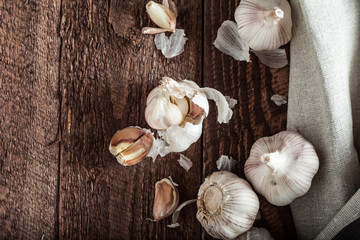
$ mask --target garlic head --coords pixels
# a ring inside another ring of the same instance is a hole
[[[261,138],[255,142],[251,149],[250,155],[245,164],[244,172],[246,177],[251,183],[257,192],[264,196],[271,204],[278,206],[284,206],[290,203],[296,198],[304,195],[310,189],[311,182],[319,167],[319,160],[313,145],[299,134],[291,131],[283,131],[273,136]]]
[[[170,176],[169,178],[165,178],[159,181],[155,184],[155,197],[153,209],[153,213],[154,221],[158,221],[167,217],[171,215],[176,209],[179,203],[179,194]]]
[[[145,118],[147,122],[152,128],[160,130],[165,130],[172,126],[184,126],[187,121],[198,125],[207,114],[209,107],[207,99],[204,95],[189,87],[185,81],[179,82],[165,76],[160,82],[160,85],[151,91],[147,98],[147,105],[145,111]]]
[[[249,44],[250,48],[257,51],[264,50],[272,50],[276,49],[290,41],[291,37],[292,20],[291,17],[291,9],[287,0],[242,0],[235,12],[235,19],[238,25],[238,31],[241,38]]]
[[[259,209],[259,201],[257,196],[248,183],[231,172],[224,171],[214,172],[214,173],[206,178],[204,182],[200,187],[198,194],[197,204],[198,210],[196,216],[199,221],[204,228],[212,237],[224,239],[232,239],[250,229],[254,222]]]
[[[119,163],[125,166],[133,165],[139,162],[148,154],[151,149],[153,145],[154,140],[152,134],[149,130],[138,127],[128,127],[123,129],[116,132],[112,138],[110,142],[109,151],[115,156]]]

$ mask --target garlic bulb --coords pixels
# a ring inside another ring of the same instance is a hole
[[[152,1],[149,1],[146,5],[146,9],[149,16],[154,23],[160,27],[161,28],[158,28],[146,27],[142,29],[142,33],[145,34],[154,34],[168,31],[173,32],[175,31],[176,23],[176,17],[177,11],[175,5],[172,1],[173,0],[164,0],[162,4],[156,3]]]
[[[197,204],[198,210],[196,216],[201,224],[212,237],[224,239],[232,239],[250,229],[254,222],[259,209],[259,201],[257,196],[248,183],[231,172],[223,171],[219,171],[206,178],[204,182],[200,187],[198,194]]]
[[[238,31],[241,38],[242,39],[249,44],[250,48],[257,51],[264,50],[272,50],[276,49],[290,41],[291,37],[292,20],[291,19],[291,9],[287,0],[242,0],[235,12],[235,19],[238,25]]]
[[[167,217],[171,215],[176,209],[179,203],[179,194],[170,176],[169,178],[165,178],[159,181],[155,184],[155,197],[153,209],[153,217],[154,217],[153,221],[158,221]]]
[[[273,240],[270,233],[267,229],[263,228],[260,228],[252,227],[250,230],[242,234],[234,239],[235,240]]]
[[[244,171],[247,178],[252,184],[256,191],[261,194],[272,204],[278,206],[283,206],[289,204],[296,198],[305,194],[310,188],[312,179],[318,170],[319,166],[319,160],[313,145],[297,133],[289,131],[283,131],[273,136],[262,138],[256,141],[252,147],[249,158],[246,160]]]

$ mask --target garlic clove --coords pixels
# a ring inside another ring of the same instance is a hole
[[[238,31],[241,38],[249,44],[250,48],[257,51],[266,50],[271,50],[276,49],[290,41],[291,37],[292,20],[291,17],[291,9],[288,1],[284,0],[242,0],[235,12],[235,19],[238,25]]]
[[[259,207],[259,200],[248,183],[234,174],[226,171],[215,172],[206,178],[204,182],[200,187],[198,194],[197,206],[198,210],[196,216],[199,221],[204,228],[212,237],[224,239],[232,239],[250,229],[256,217]]]
[[[125,166],[133,165],[141,161],[149,152],[152,147],[153,143],[153,138],[152,134],[149,130],[136,127],[128,127],[121,130],[117,131],[111,139],[109,147],[109,151],[115,156],[119,163]]]
[[[174,13],[163,5],[156,3],[152,1],[149,1],[146,5],[146,9],[149,16],[153,22],[161,28],[167,31],[173,32],[175,31],[176,21],[176,17]],[[151,33],[149,32],[144,32],[143,30],[143,33]]]
[[[224,21],[219,29],[218,28],[217,36],[214,42],[214,46],[219,50],[224,53],[232,57],[236,60],[241,61],[245,61],[250,62],[249,46],[246,42],[241,39],[238,33],[237,26],[236,22],[230,21]]]
[[[319,160],[313,145],[297,133],[289,131],[283,131],[271,137],[265,137],[256,141],[252,147],[249,158],[246,160],[244,171],[247,178],[252,184],[257,192],[264,196],[271,204],[278,206],[284,206],[289,204],[296,198],[304,195],[310,189],[311,182],[319,167]]]
[[[274,49],[276,50],[271,50],[253,51],[255,54],[263,64],[269,67],[274,68],[281,68],[287,65],[289,63],[288,62],[285,49]]]
[[[155,184],[155,197],[153,209],[153,213],[154,221],[158,221],[167,217],[171,215],[176,209],[179,203],[179,194],[170,177],[169,178],[165,178],[159,181]]]

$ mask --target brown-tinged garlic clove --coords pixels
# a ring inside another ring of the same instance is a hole
[[[155,184],[155,197],[153,209],[153,213],[154,221],[158,221],[167,217],[171,215],[176,209],[179,203],[179,194],[170,177],[169,178],[165,178],[159,181]]]
[[[116,132],[112,138],[109,147],[110,152],[115,156],[119,163],[125,166],[133,165],[139,162],[148,154],[152,147],[153,143],[153,138],[152,134],[149,130],[136,127],[128,127],[123,129]]]

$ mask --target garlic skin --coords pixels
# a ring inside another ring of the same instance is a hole
[[[273,240],[270,233],[267,229],[263,228],[260,228],[252,227],[250,230],[242,234],[234,239],[235,240]]]
[[[290,41],[291,37],[292,20],[291,17],[291,9],[287,0],[242,0],[235,12],[235,19],[238,25],[238,31],[241,38],[242,39],[249,44],[250,48],[257,51],[266,50],[272,50],[276,49]]]
[[[214,172],[214,173],[206,178],[204,182],[200,187],[198,194],[197,204],[198,210],[196,216],[198,220],[207,232],[210,235],[215,238],[226,239],[232,239],[245,232],[250,229],[254,222],[259,209],[259,201],[257,196],[248,183],[231,172],[224,171]]]
[[[146,9],[149,16],[154,23],[160,27],[161,28],[158,28],[146,27],[142,29],[142,33],[145,34],[154,34],[168,31],[170,32],[174,32],[176,27],[176,13],[175,13],[171,10],[170,10],[168,0],[164,1],[163,0],[163,4],[156,3],[152,1],[149,1],[146,5]],[[170,6],[176,7],[175,6],[171,0],[170,1],[171,3]]]
[[[284,206],[289,204],[296,198],[304,195],[310,189],[311,182],[319,167],[319,160],[313,145],[297,133],[289,131],[283,131],[270,137],[259,138],[252,147],[249,157],[245,163],[244,173],[246,177],[251,183],[257,192],[264,196],[271,204],[278,206]]]
[[[147,129],[143,129],[139,127],[135,126],[135,127],[131,126],[118,131],[114,135],[110,141],[109,150],[116,158],[119,163],[125,166],[133,165],[139,162],[149,153],[152,148],[154,139],[151,132]]]
[[[176,31],[168,37],[163,33],[156,34],[154,40],[155,45],[158,50],[161,50],[162,54],[167,58],[172,58],[179,55],[184,52],[184,46],[188,38],[185,37],[185,34],[183,29],[176,29]]]
[[[167,217],[171,215],[176,209],[179,203],[179,194],[170,176],[169,178],[165,178],[159,181],[155,184],[155,196],[153,210],[153,217],[154,217],[153,221],[158,221]]]

